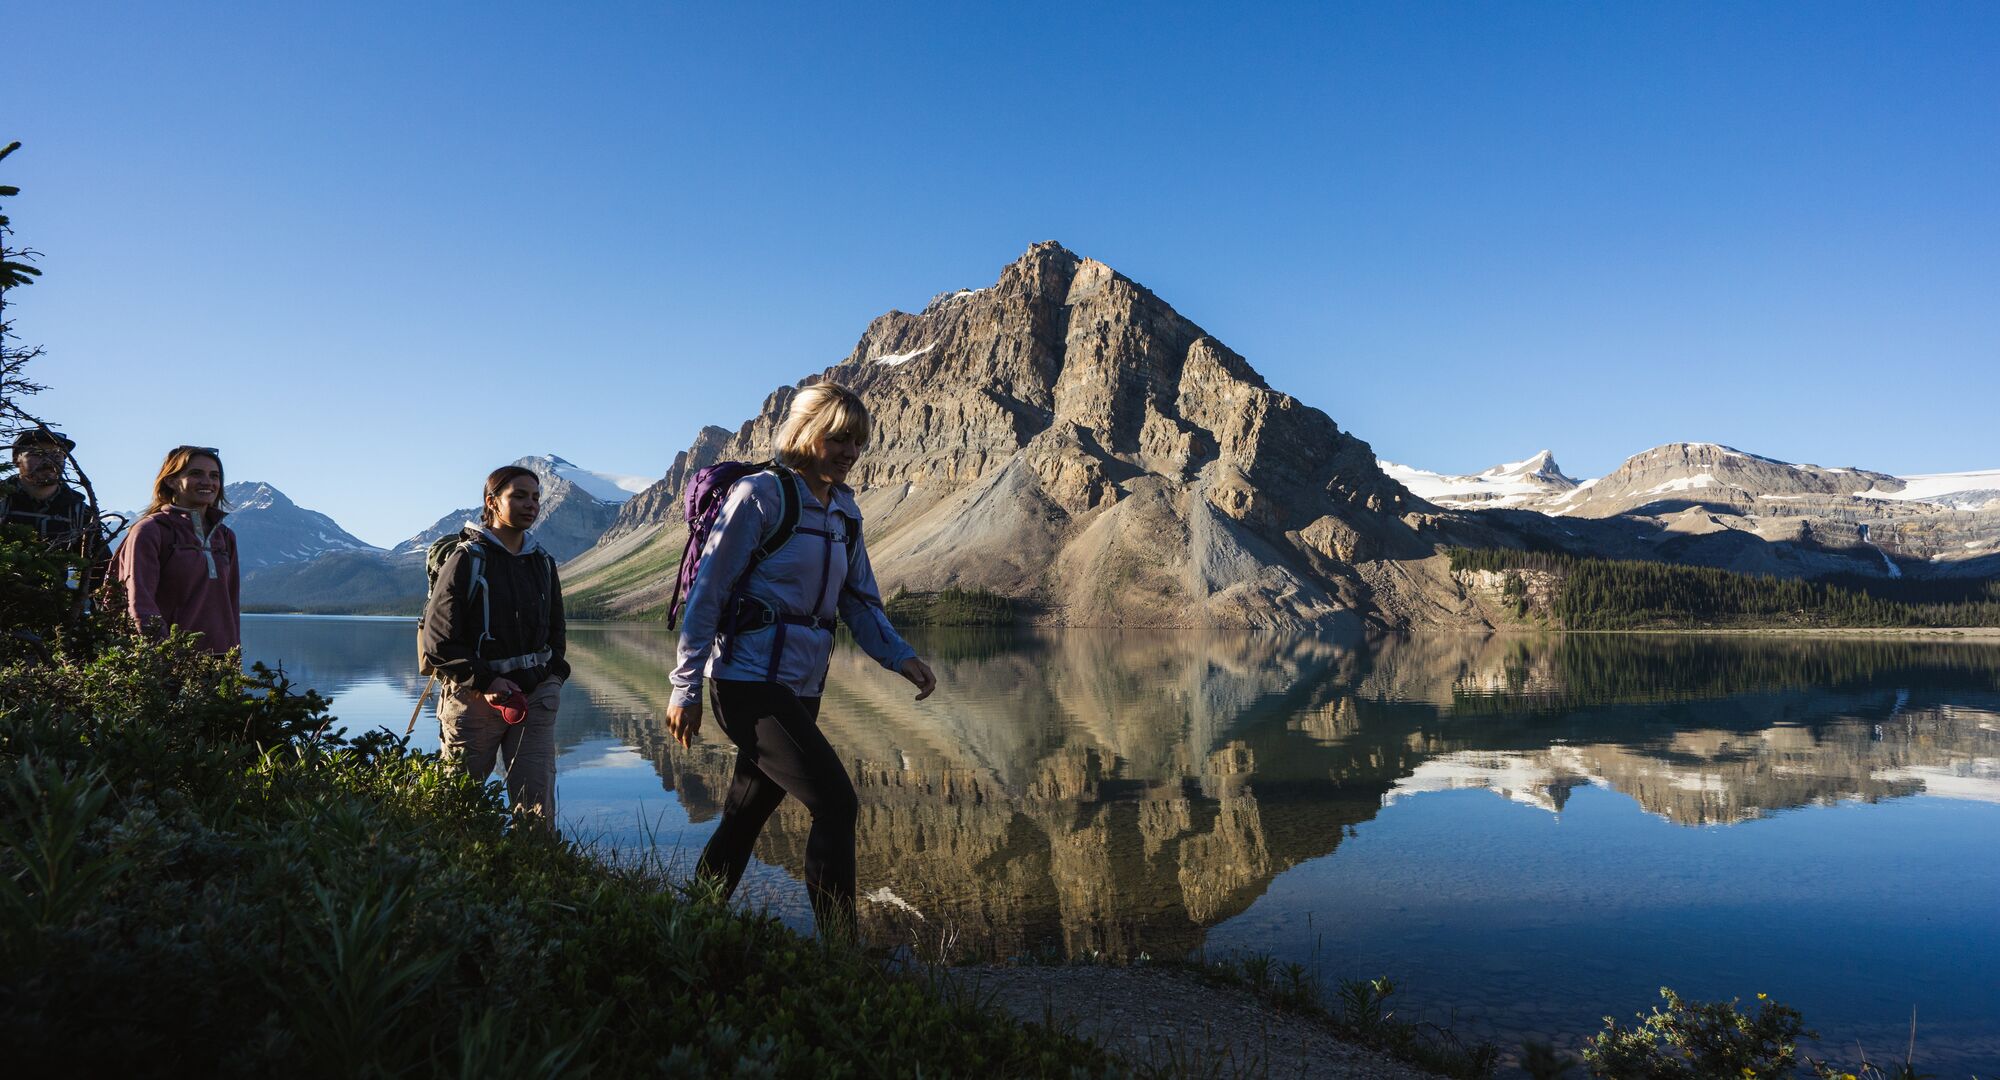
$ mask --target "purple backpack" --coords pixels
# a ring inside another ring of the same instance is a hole
[[[744,574],[745,578],[764,559],[778,550],[796,533],[803,501],[800,478],[791,470],[775,462],[753,463],[724,460],[698,470],[686,485],[682,502],[689,533],[668,610],[667,625],[672,630],[698,573],[701,557],[728,492],[739,480],[769,470],[779,477],[783,508],[776,529],[754,551]]]

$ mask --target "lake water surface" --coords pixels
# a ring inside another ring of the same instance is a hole
[[[1975,642],[1579,635],[1527,639],[1439,636],[1365,643],[1184,631],[914,632],[942,685],[929,702],[848,646],[837,650],[821,722],[850,764],[862,801],[859,846],[863,928],[876,941],[923,935],[985,958],[1265,953],[1337,977],[1390,975],[1403,1011],[1511,1046],[1535,1033],[1574,1048],[1610,1014],[1629,1022],[1666,985],[1694,998],[1771,997],[1797,1006],[1843,1057],[1899,1061],[1916,1007],[1918,1062],[1936,1076],[2000,1073],[2000,646]],[[560,815],[569,833],[615,850],[658,846],[689,866],[715,824],[734,752],[711,722],[694,751],[682,751],[663,731],[674,638],[655,626],[575,626],[559,730]],[[348,728],[405,727],[418,694],[412,620],[245,617],[245,651],[329,696]],[[800,879],[808,818],[789,801],[768,827],[743,894],[801,928],[811,926]],[[427,706],[414,742],[435,748],[437,722]]]

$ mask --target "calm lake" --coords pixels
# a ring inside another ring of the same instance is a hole
[[[1401,1011],[1510,1045],[1535,1033],[1574,1048],[1610,1014],[1628,1021],[1668,986],[1696,998],[1771,996],[1794,1006],[1851,1062],[1857,1039],[1873,1061],[1900,1060],[1916,1007],[1918,1063],[1940,1077],[2000,1071],[2000,647],[1990,643],[1581,635],[1529,639],[1440,636],[1366,643],[1180,631],[913,632],[942,686],[929,702],[848,646],[836,651],[821,723],[849,761],[861,796],[860,873],[864,930],[877,940],[925,935],[980,958],[1266,953],[1337,977],[1390,975]],[[734,753],[712,722],[692,753],[670,742],[662,722],[675,639],[656,626],[574,627],[561,717],[560,812],[567,832],[611,851],[658,847],[689,867],[715,824]],[[245,651],[329,696],[347,728],[405,727],[418,694],[412,619],[245,617]],[[802,929],[811,926],[800,881],[808,817],[790,800],[768,827],[743,894]],[[438,726],[427,705],[414,743],[434,749]]]

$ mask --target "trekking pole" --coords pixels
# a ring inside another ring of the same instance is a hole
[[[438,676],[433,674],[416,704],[405,733],[406,739],[413,734],[415,725],[425,702],[430,695],[438,680]]]

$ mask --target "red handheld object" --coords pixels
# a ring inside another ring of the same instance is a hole
[[[528,708],[528,700],[524,693],[516,691],[501,699],[494,707],[504,721],[510,725],[520,724],[526,719]]]

